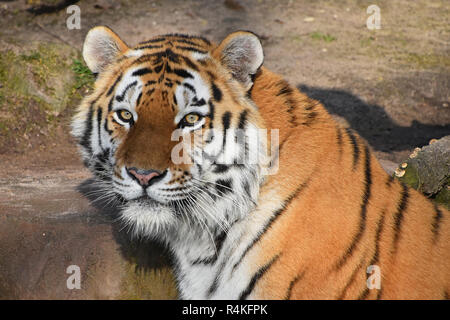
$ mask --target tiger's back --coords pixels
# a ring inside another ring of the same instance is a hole
[[[319,298],[328,299],[403,299],[447,299],[450,286],[450,229],[447,210],[434,204],[417,191],[407,187],[386,173],[372,154],[366,142],[353,131],[341,127],[331,118],[322,105],[292,88],[278,76],[264,69],[255,83],[252,95],[269,127],[280,128],[280,163],[285,163],[267,185],[269,190],[278,185],[285,190],[286,207],[271,224],[269,231],[260,238],[260,249],[279,250],[278,264],[272,264],[265,286],[278,289],[278,298],[305,299]],[[379,267],[381,289],[369,289],[366,282],[372,271],[369,266]],[[283,113],[274,116],[275,106],[282,106]],[[260,290],[262,297],[270,297]]]

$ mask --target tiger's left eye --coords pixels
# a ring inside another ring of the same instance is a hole
[[[131,112],[127,110],[118,110],[117,113],[118,117],[124,122],[132,122],[133,120],[133,116]]]
[[[185,122],[189,125],[193,125],[194,124],[198,121],[199,121],[200,117],[198,114],[189,114],[184,117]]]

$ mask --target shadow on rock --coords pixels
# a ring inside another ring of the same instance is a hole
[[[101,190],[97,187],[94,179],[88,179],[77,187],[78,191],[90,200],[91,204],[99,211],[101,215],[111,221],[114,238],[120,246],[121,253],[126,260],[136,266],[136,271],[141,270],[146,271],[165,268],[170,266],[170,256],[168,251],[161,245],[154,241],[146,239],[132,237],[130,231],[119,219],[119,210],[115,202],[108,198],[101,198]]]
[[[321,102],[332,115],[336,115],[345,119],[351,127],[367,140],[374,149],[379,151],[388,152],[412,149],[419,146],[427,145],[432,138],[439,138],[450,134],[450,125],[433,125],[423,124],[415,120],[412,123],[409,127],[400,126],[393,121],[381,106],[365,102],[355,95],[343,90],[328,89],[308,86],[301,84],[297,88],[312,98]]]

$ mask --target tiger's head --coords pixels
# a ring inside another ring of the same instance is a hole
[[[263,177],[261,157],[266,157],[267,142],[254,134],[257,128],[264,128],[263,121],[249,95],[253,80],[263,61],[263,53],[260,41],[253,33],[240,31],[230,34],[217,46],[203,38],[176,34],[156,37],[131,48],[107,27],[95,27],[87,34],[83,49],[83,56],[89,68],[97,77],[93,93],[83,100],[72,122],[72,133],[77,140],[86,166],[94,173],[102,197],[109,197],[121,206],[121,216],[139,234],[156,235],[162,231],[176,230],[177,226],[189,220],[190,225],[215,227],[224,229],[237,220],[255,203]],[[259,161],[248,161],[256,156]]]

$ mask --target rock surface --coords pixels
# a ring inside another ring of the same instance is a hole
[[[57,177],[39,174],[34,176],[18,179],[12,183],[9,179],[0,179],[0,299],[172,299],[177,297],[173,276],[163,250],[156,244],[144,241],[132,240],[114,219],[114,214],[111,209],[99,204],[94,208],[83,194],[89,193],[89,180],[84,180],[89,176],[78,169],[74,172],[66,171]],[[81,273],[81,289],[68,289],[67,279],[72,275],[65,272],[70,265],[79,266]]]

